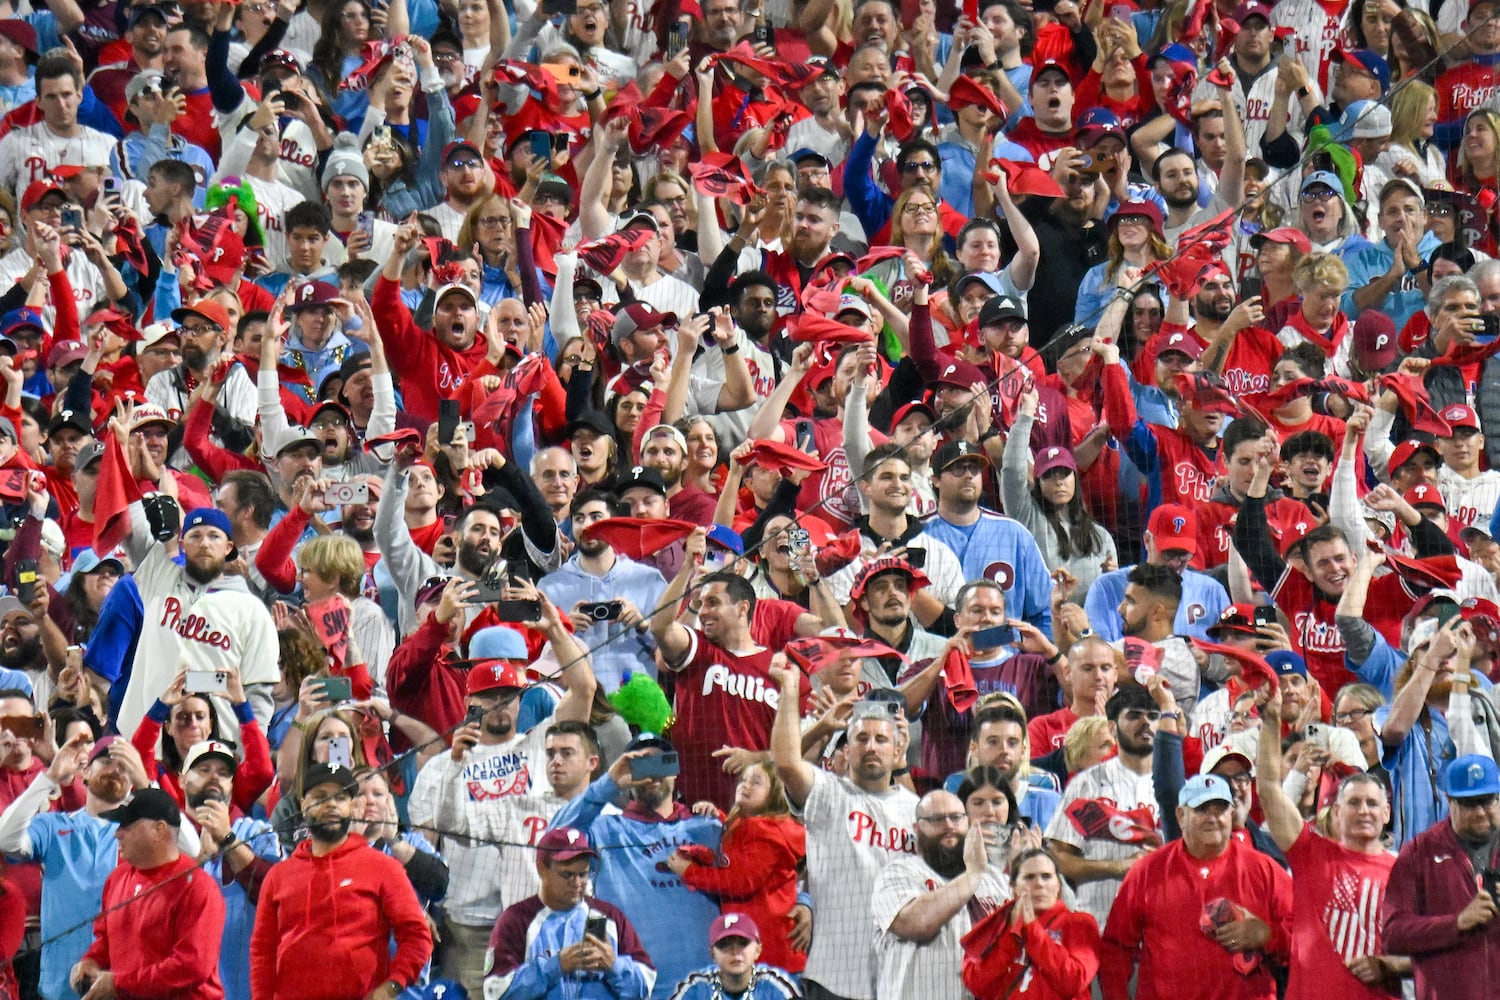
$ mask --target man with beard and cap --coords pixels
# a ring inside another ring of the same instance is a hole
[[[70,974],[70,985],[88,1000],[116,997],[169,995],[187,1000],[218,1000],[225,995],[217,970],[225,916],[224,902],[212,879],[199,870],[194,858],[179,851],[175,834],[181,826],[181,814],[172,798],[160,789],[148,788],[136,792],[127,802],[99,816],[118,825],[114,832],[121,864],[105,880],[100,915],[94,920],[92,944]]]
[[[864,561],[849,590],[848,601],[865,621],[864,635],[884,643],[913,662],[941,656],[945,640],[923,628],[912,610],[913,601],[928,584],[925,573],[912,567],[904,558],[882,557]],[[901,667],[900,657],[881,657],[878,661],[886,675],[886,686],[895,686]]]
[[[510,905],[495,924],[485,958],[483,996],[567,997],[571,1000],[646,1000],[656,983],[656,970],[632,924],[618,907],[588,894],[589,881],[599,857],[584,831],[568,827],[548,830],[537,844],[534,863],[539,879],[539,891]],[[603,917],[602,937],[590,931],[589,923]]]
[[[1380,918],[1385,949],[1411,956],[1416,982],[1416,995],[1422,1000],[1483,998],[1492,994],[1496,975],[1500,975],[1500,910],[1493,874],[1500,866],[1500,770],[1486,754],[1457,756],[1442,772],[1441,787],[1448,813],[1402,848],[1390,873]]]
[[[1119,688],[1106,704],[1105,714],[1119,749],[1115,758],[1079,771],[1067,785],[1061,802],[1045,832],[1049,848],[1057,857],[1059,871],[1078,892],[1079,907],[1102,922],[1107,918],[1123,877],[1142,858],[1161,843],[1157,804],[1152,778],[1153,744],[1160,713],[1149,693],[1138,685]],[[1068,809],[1080,801],[1106,803],[1119,817],[1100,828],[1072,817]]]
[[[1233,794],[1226,780],[1214,775],[1198,775],[1186,783],[1178,796],[1176,814],[1184,836],[1147,855],[1126,875],[1103,932],[1099,981],[1105,1000],[1124,1000],[1130,996],[1129,983],[1138,971],[1138,995],[1247,1000],[1274,1000],[1278,992],[1271,965],[1285,965],[1291,933],[1292,889],[1290,877],[1270,859],[1232,836]]]
[[[90,664],[116,687],[124,687],[117,720],[121,732],[134,732],[149,706],[169,685],[180,669],[212,671],[226,667],[238,668],[249,701],[262,727],[268,726],[274,706],[271,690],[279,678],[279,647],[275,624],[265,605],[251,594],[244,577],[225,574],[225,565],[236,557],[228,516],[214,507],[193,509],[183,520],[180,541],[184,564],[174,563],[164,542],[153,538],[144,511],[135,503],[131,506],[132,532],[125,543],[136,569],[132,575],[142,603],[143,618],[133,663]],[[223,733],[239,731],[227,701],[215,695]]]
[[[644,614],[656,609],[667,582],[658,570],[617,554],[606,540],[585,538],[587,526],[616,515],[618,502],[614,495],[587,489],[573,498],[571,524],[576,552],[559,569],[542,578],[536,585],[571,618],[575,634],[593,652],[593,671],[607,693],[613,693],[631,674],[655,672],[655,647]],[[608,611],[600,618],[598,604],[619,603],[618,612]]]
[[[309,839],[299,844],[291,857],[273,867],[261,887],[251,945],[251,979],[254,996],[276,1000],[336,1000],[350,996],[393,1000],[416,981],[433,953],[432,935],[419,899],[400,861],[372,849],[363,837],[350,832],[359,784],[349,767],[317,763],[308,768],[301,792],[301,813],[307,820]]]
[[[1183,595],[1173,627],[1174,634],[1204,637],[1230,603],[1229,596],[1223,585],[1188,566],[1197,555],[1201,539],[1197,519],[1191,508],[1176,504],[1163,504],[1152,511],[1144,538],[1147,564],[1170,566],[1182,575]],[[1118,607],[1125,591],[1128,575],[1133,566],[1127,566],[1099,576],[1091,586],[1084,605],[1089,628],[1111,642],[1123,637]]]
[[[91,940],[88,924],[100,910],[104,883],[118,861],[114,823],[103,818],[103,813],[122,804],[134,788],[143,790],[149,784],[138,756],[124,739],[112,735],[95,742],[90,732],[83,732],[58,749],[48,770],[37,775],[28,788],[0,815],[0,851],[15,859],[38,862],[43,866],[41,932],[46,943],[42,949],[40,991],[44,997],[76,998],[68,983],[69,971],[83,956]],[[54,798],[81,774],[86,796],[84,807],[70,812],[48,811]],[[183,830],[183,850],[195,855],[200,847],[195,833]]]
[[[587,722],[596,687],[586,650],[563,625],[558,609],[540,592],[541,618],[527,626],[545,634],[564,669],[560,681],[568,687],[550,719],[521,734],[515,730],[526,682],[521,674],[530,658],[523,634],[513,629],[495,630],[497,658],[472,662],[465,680],[467,714],[453,737],[452,750],[429,761],[418,774],[409,805],[412,824],[435,826],[441,800],[458,788],[463,789],[463,806],[470,829],[481,824],[492,800],[529,794],[542,795],[548,788],[545,764],[546,733],[553,722]],[[482,964],[491,929],[504,906],[501,890],[515,883],[502,875],[514,861],[514,847],[496,851],[492,845],[443,835],[439,845],[450,866],[450,889],[443,902],[446,927],[443,966],[445,974],[475,990],[482,981]]]
[[[204,298],[172,311],[171,319],[178,324],[183,359],[180,364],[154,375],[146,385],[146,399],[157,406],[172,419],[180,422],[187,412],[189,396],[202,381],[211,379],[222,355],[230,345],[234,332],[234,327],[224,307],[212,299]],[[243,437],[250,439],[248,431],[256,422],[256,389],[242,366],[233,366],[219,389],[215,405],[219,419],[229,419],[241,425]],[[192,461],[180,448],[173,456],[173,468],[189,468]]]
[[[916,856],[900,856],[880,872],[869,900],[875,925],[875,954],[878,965],[876,1000],[943,995],[964,957],[960,940],[978,920],[1004,902],[1010,895],[1009,879],[989,867],[985,837],[977,823],[971,826],[962,803],[955,794],[940,790],[927,793],[916,805]]]
[[[837,997],[869,1000],[875,996],[876,957],[871,925],[871,894],[882,870],[916,851],[914,833],[917,798],[909,789],[893,782],[893,771],[904,763],[906,740],[898,719],[899,705],[889,701],[857,701],[847,727],[848,776],[841,777],[803,759],[800,713],[796,705],[801,673],[790,666],[782,653],[772,663],[772,678],[779,688],[771,745],[775,765],[791,804],[802,811],[807,830],[807,886],[819,917],[803,979],[805,996],[823,999]]]
[[[683,845],[717,846],[723,830],[718,819],[697,815],[676,798],[677,778],[670,767],[649,767],[636,762],[677,752],[673,744],[657,734],[642,731],[605,775],[592,782],[584,794],[568,803],[553,819],[548,832],[571,827],[585,833],[601,855],[595,879],[595,895],[621,909],[640,935],[646,952],[651,955],[659,973],[651,994],[654,1000],[664,1000],[697,965],[688,942],[702,940],[719,909],[711,897],[692,890],[664,864]],[[622,812],[611,808],[624,790],[630,799]]]
[[[715,499],[694,484],[683,481],[687,463],[687,444],[682,432],[673,424],[659,424],[646,432],[641,444],[641,464],[647,468],[653,468],[659,472],[667,489],[668,506],[671,517],[707,526],[714,524]]]
[[[184,758],[181,782],[189,817],[198,827],[203,844],[198,860],[220,888],[225,914],[218,970],[227,997],[248,997],[250,993],[249,946],[256,908],[251,893],[282,855],[280,843],[268,822],[245,815],[232,802],[237,763],[234,748],[215,739],[193,745]]]

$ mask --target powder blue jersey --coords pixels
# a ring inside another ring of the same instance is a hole
[[[1005,592],[1007,614],[1027,621],[1048,636],[1052,631],[1050,603],[1053,584],[1041,552],[1035,540],[1019,521],[981,507],[979,519],[973,525],[957,526],[934,514],[923,520],[923,534],[943,542],[958,556],[966,582],[987,579],[999,583]],[[919,537],[910,544],[921,545]]]

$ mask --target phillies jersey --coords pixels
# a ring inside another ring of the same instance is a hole
[[[710,800],[726,811],[733,805],[737,777],[725,773],[712,752],[726,746],[762,748],[768,746],[781,688],[768,672],[774,650],[763,648],[745,655],[737,655],[716,647],[697,629],[689,629],[690,644],[675,677],[675,722],[669,735],[678,753],[682,771],[677,784],[685,801]],[[801,678],[802,708],[805,712],[810,703],[811,684],[805,676]]]
[[[1239,506],[1216,500],[1199,506],[1197,510],[1199,529],[1199,551],[1195,561],[1201,569],[1210,570],[1227,563],[1233,539],[1233,527]],[[1299,502],[1285,497],[1266,503],[1266,516],[1274,537],[1280,536],[1288,526],[1308,517],[1308,508]]]
[[[1347,669],[1344,642],[1335,622],[1336,598],[1331,600],[1315,588],[1309,578],[1299,570],[1289,567],[1272,591],[1273,600],[1291,622],[1290,638],[1295,652],[1303,656],[1309,672],[1330,696],[1345,685],[1361,680]],[[1400,648],[1401,620],[1414,602],[1414,598],[1406,591],[1399,576],[1393,573],[1378,578],[1370,584],[1367,602],[1367,619],[1387,640],[1393,648]]]
[[[960,559],[965,581],[985,579],[999,583],[1004,591],[1007,615],[1024,619],[1049,636],[1052,628],[1051,595],[1053,583],[1041,552],[1031,534],[1017,521],[981,506],[978,520],[971,525],[954,525],[936,513],[923,521],[923,534],[946,544]]]
[[[1438,471],[1438,485],[1446,504],[1449,517],[1459,529],[1472,526],[1487,527],[1500,499],[1500,471],[1488,470],[1471,479],[1466,478],[1444,466]]]
[[[1271,11],[1271,24],[1273,28],[1291,28],[1293,33],[1287,41],[1295,55],[1303,64],[1311,81],[1325,94],[1330,90],[1330,65],[1333,53],[1340,43],[1341,30],[1348,5],[1347,0],[1330,0],[1324,3],[1317,0],[1280,0]]]
[[[1231,341],[1222,370],[1222,379],[1230,394],[1241,395],[1269,392],[1270,388],[1270,373],[1276,361],[1286,349],[1271,331],[1260,326],[1240,331]]]
[[[1477,108],[1494,104],[1500,95],[1500,63],[1483,64],[1470,60],[1444,72],[1438,77],[1436,88],[1438,103],[1438,120],[1445,123],[1460,121]]]

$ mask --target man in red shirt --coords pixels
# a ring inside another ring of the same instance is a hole
[[[1103,716],[1105,705],[1115,689],[1117,680],[1117,665],[1115,651],[1104,638],[1092,635],[1079,640],[1068,651],[1070,698],[1069,705],[1047,714],[1035,717],[1027,724],[1033,757],[1043,756],[1062,747],[1064,737],[1073,724],[1081,718],[1092,715]]]
[[[706,532],[700,528],[687,538],[684,565],[663,594],[650,626],[666,668],[676,673],[675,704],[677,720],[671,736],[681,756],[680,786],[687,801],[709,799],[726,811],[734,802],[736,778],[724,772],[713,752],[725,746],[760,748],[768,746],[779,697],[778,683],[768,673],[773,651],[756,644],[749,631],[757,600],[748,580],[731,572],[713,573],[702,580],[688,608],[697,615],[698,627],[692,628],[676,622],[678,606],[706,548]],[[800,684],[805,708],[810,695],[811,685],[804,676]]]
[[[1176,815],[1184,836],[1141,858],[1125,876],[1103,933],[1099,980],[1105,1000],[1123,1000],[1130,996],[1129,981],[1139,965],[1136,1000],[1172,997],[1181,1000],[1272,1000],[1278,995],[1270,963],[1284,961],[1289,940],[1292,897],[1290,878],[1272,859],[1232,836],[1232,791],[1225,779],[1213,774],[1193,776],[1180,790]]]
[[[1262,708],[1263,721],[1258,747],[1257,788],[1267,830],[1288,859],[1298,886],[1292,915],[1291,968],[1287,1000],[1300,1000],[1327,995],[1362,1000],[1380,1000],[1401,995],[1400,977],[1410,968],[1409,960],[1382,953],[1379,921],[1381,903],[1395,858],[1384,849],[1380,836],[1392,813],[1384,785],[1376,776],[1359,771],[1340,782],[1331,813],[1332,837],[1325,837],[1303,821],[1297,806],[1281,787],[1281,704],[1273,697]]]
[[[70,985],[87,998],[169,996],[192,1000],[222,1000],[224,993],[218,974],[218,960],[225,916],[223,897],[213,878],[197,869],[195,860],[179,852],[175,838],[182,821],[177,805],[166,791],[145,787],[123,805],[101,814],[100,819],[120,824],[116,832],[121,863],[106,879],[101,913],[94,922],[94,942],[70,974]]]

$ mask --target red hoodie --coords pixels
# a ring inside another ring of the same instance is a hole
[[[386,352],[393,359],[401,359],[397,366],[403,376],[402,385],[407,411],[420,420],[431,423],[438,419],[439,400],[456,397],[460,387],[486,359],[489,345],[481,334],[466,351],[457,351],[441,343],[433,331],[420,329],[413,321],[410,312],[401,299],[399,284],[382,276],[376,284],[372,304]]]
[[[790,912],[797,902],[797,869],[806,857],[805,828],[790,817],[752,816],[739,819],[724,835],[720,850],[725,860],[713,867],[693,863],[682,876],[684,883],[694,890],[715,895],[725,912],[742,912],[750,916],[761,931],[763,945],[762,962],[798,974],[806,967],[807,954],[793,949],[788,939],[793,923]]]
[[[425,914],[403,866],[397,860],[370,848],[362,836],[353,834],[326,856],[314,857],[311,840],[300,843],[290,858],[273,866],[262,885],[250,947],[252,992],[262,1000],[340,1000],[365,996],[390,979],[404,987],[413,983],[432,954],[432,941]],[[391,952],[392,935],[397,943],[394,956]]]

